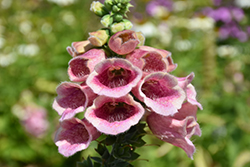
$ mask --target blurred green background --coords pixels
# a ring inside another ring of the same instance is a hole
[[[141,155],[139,159],[132,163],[136,166],[155,167],[177,166],[182,167],[250,167],[250,48],[250,28],[247,35],[247,30],[250,26],[250,13],[249,4],[244,6],[238,2],[238,7],[244,11],[244,17],[237,23],[239,28],[245,31],[248,38],[243,41],[233,37],[221,39],[218,34],[223,24],[212,19],[200,12],[206,7],[217,8],[211,0],[184,0],[172,1],[172,9],[168,11],[163,10],[157,15],[151,16],[146,13],[146,7],[150,0],[134,0],[134,7],[128,17],[134,22],[134,30],[143,32],[146,37],[146,45],[167,50],[172,52],[172,58],[179,66],[172,74],[182,78],[193,71],[196,76],[192,83],[197,89],[197,98],[203,106],[204,110],[198,111],[197,118],[203,133],[201,137],[194,136],[192,140],[197,148],[193,161],[189,159],[183,150],[162,142],[150,134],[144,137],[148,145],[137,150]],[[94,154],[94,148],[97,142],[92,142],[89,148],[69,158],[65,158],[57,152],[57,148],[53,142],[54,134],[59,124],[59,116],[51,107],[53,100],[56,96],[55,88],[61,81],[69,81],[67,74],[68,62],[71,58],[65,48],[71,45],[71,42],[84,40],[88,39],[88,32],[95,31],[102,27],[97,16],[89,11],[91,0],[0,0],[0,167],[61,167],[76,166],[76,161],[81,161],[83,157]],[[30,106],[34,110],[43,110],[46,114],[44,124],[49,125],[40,133],[36,135],[27,129],[27,110]],[[226,1],[223,5],[233,3]]]

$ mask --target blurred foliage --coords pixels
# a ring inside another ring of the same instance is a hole
[[[76,162],[86,158],[90,155],[94,156],[94,147],[97,142],[93,142],[88,149],[69,158],[65,158],[57,152],[57,148],[53,141],[54,133],[58,126],[59,115],[52,109],[51,105],[56,94],[55,89],[59,83],[68,79],[67,72],[68,62],[71,58],[65,48],[75,41],[85,40],[88,36],[88,32],[94,31],[101,28],[99,21],[89,10],[91,0],[60,0],[56,1],[48,0],[0,0],[0,113],[0,167],[57,167],[76,166]],[[224,167],[228,166],[237,167],[250,167],[250,161],[250,74],[250,61],[249,40],[245,42],[240,42],[236,39],[221,40],[217,38],[216,28],[201,29],[203,28],[192,29],[182,25],[183,21],[192,19],[201,8],[212,5],[211,0],[173,1],[177,4],[185,3],[187,7],[177,12],[173,11],[167,17],[162,19],[149,17],[144,10],[148,0],[136,0],[135,7],[129,17],[134,19],[137,28],[148,22],[153,24],[157,29],[157,25],[172,23],[172,26],[166,26],[159,30],[166,42],[162,42],[156,34],[147,37],[146,45],[171,51],[174,62],[178,64],[178,68],[172,73],[179,77],[184,77],[193,71],[196,76],[192,83],[197,89],[197,98],[203,105],[204,110],[198,112],[197,118],[202,130],[202,136],[192,138],[197,148],[193,161],[188,158],[183,150],[161,141],[150,134],[143,138],[148,143],[137,151],[141,156],[134,162],[134,166],[157,167],[175,166],[182,167]],[[13,112],[15,105],[26,105],[30,103],[34,103],[39,106],[46,108],[50,127],[44,136],[37,138],[26,132],[19,119]],[[250,25],[250,8],[245,8],[245,19],[243,24]],[[24,90],[32,92],[32,98],[25,102]],[[133,17],[139,14],[143,16],[141,20]],[[171,19],[176,20],[174,25]],[[176,23],[181,18],[180,24]]]

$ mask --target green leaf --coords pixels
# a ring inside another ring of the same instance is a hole
[[[98,163],[101,164],[103,163],[103,159],[99,157],[91,157],[91,159],[92,159]]]
[[[77,162],[77,167],[93,167],[92,161],[91,160],[89,156],[86,161],[85,159],[83,162]]]
[[[134,160],[138,158],[140,155],[137,153],[133,152],[131,156],[130,160]]]

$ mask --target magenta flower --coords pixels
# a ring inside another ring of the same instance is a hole
[[[84,53],[94,47],[90,42],[91,41],[86,40],[86,41],[73,42],[70,48],[70,46],[69,46],[66,48],[69,54],[73,57],[75,57]]]
[[[190,139],[193,135],[196,135],[201,136],[201,131],[199,125],[196,121],[196,117],[197,107],[194,105],[189,104],[191,103],[184,103],[178,113],[177,113],[173,116],[166,116],[158,115],[157,113],[151,112],[147,118],[147,122],[149,127],[154,135],[158,138],[164,141],[172,144],[183,149],[191,159],[193,159],[193,155],[195,151],[195,147],[193,144]]]
[[[58,114],[62,116],[61,119],[62,120],[72,118],[76,113],[83,112],[88,105],[89,103],[89,98],[87,97],[92,97],[95,95],[94,94],[90,89],[90,88],[85,86],[81,86],[78,84],[67,82],[63,82],[58,86],[56,90],[58,95],[55,99],[53,104],[53,108],[58,112]]]
[[[118,32],[112,36],[111,37],[108,43],[109,48],[116,53],[120,55],[124,55],[129,53],[133,51],[140,42],[136,35],[136,32],[135,32],[131,30],[126,30]]]
[[[144,76],[150,73],[155,72],[161,71],[164,72],[170,72],[174,70],[177,66],[177,64],[174,64],[172,59],[171,57],[171,53],[165,50],[157,49],[147,46],[140,46],[139,49],[137,49],[132,52],[126,56],[126,60],[127,59],[134,65],[138,67],[143,71],[144,75]]]
[[[193,105],[197,105],[201,110],[203,109],[202,105],[196,100],[196,95],[197,95],[196,91],[194,87],[191,83],[191,81],[192,81],[194,77],[194,73],[193,72],[186,77],[184,77],[180,78],[176,77],[178,81],[178,85],[186,92],[186,100]]]
[[[151,74],[147,76],[134,88],[133,88],[132,92],[138,99],[142,101],[155,112],[162,115],[166,116],[175,114],[181,107],[186,97],[184,90],[178,85],[178,80],[173,76],[167,73],[160,72],[156,72]]]
[[[101,134],[101,133],[97,131],[95,127],[86,120],[87,119],[80,120],[76,118],[71,118],[60,123],[60,127],[57,131],[55,138],[55,143],[58,147],[58,149],[59,153],[60,153],[66,157],[68,157],[74,154],[79,151],[86,149],[89,146],[90,142],[98,138]]]
[[[115,135],[122,133],[126,131],[132,126],[138,123],[139,121],[142,117],[144,113],[144,109],[141,105],[140,103],[134,101],[132,96],[131,95],[127,95],[119,98],[113,98],[104,96],[100,96],[96,98],[93,105],[86,110],[85,114],[85,118],[90,122],[101,132],[106,134]]]
[[[95,93],[99,95],[103,95],[111,97],[120,97],[125,95],[129,93],[133,86],[134,87],[138,83],[142,76],[142,72],[139,68],[134,66],[127,60],[119,58],[111,58],[113,59],[108,59],[104,60],[95,66],[95,68],[93,72],[88,77],[86,82],[87,84],[94,92]]]
[[[68,73],[69,76],[71,81],[80,82],[85,81],[88,76],[94,69],[95,65],[106,58],[105,53],[103,50],[99,49],[92,49],[87,52],[70,60],[69,62]]]

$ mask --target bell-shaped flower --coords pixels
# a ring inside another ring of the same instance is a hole
[[[109,36],[106,31],[107,30],[99,30],[95,32],[91,32],[89,33],[90,37],[88,39],[92,45],[99,47],[103,46],[107,41]]]
[[[61,114],[61,120],[73,118],[76,113],[83,112],[87,106],[91,104],[91,102],[88,97],[92,97],[95,95],[94,94],[90,88],[86,86],[82,86],[78,84],[67,82],[63,82],[58,86],[56,90],[58,95],[55,99],[53,103],[53,108],[57,111],[60,116]],[[91,98],[92,100],[94,99],[92,98]]]
[[[92,49],[87,52],[79,56],[73,58],[69,61],[68,74],[71,81],[80,82],[85,81],[88,76],[94,69],[95,65],[106,58],[105,51],[104,51],[100,49]]]
[[[66,48],[69,54],[73,57],[75,57],[82,54],[91,49],[94,47],[90,42],[91,41],[86,40],[86,41],[73,42],[71,45],[71,47],[69,46]]]
[[[194,87],[191,83],[191,81],[192,81],[194,77],[194,73],[193,72],[186,77],[182,77],[180,78],[176,77],[178,81],[178,85],[186,92],[186,100],[193,105],[197,105],[201,110],[203,109],[202,105],[196,100],[196,95],[197,95],[196,91]]]
[[[166,62],[167,63],[166,70],[167,72],[171,72],[177,68],[177,64],[174,64],[173,60],[171,56],[171,52],[165,50],[153,48],[154,47],[144,46],[140,46],[139,49],[150,52],[153,51],[151,52],[155,52],[159,53]]]
[[[87,84],[94,92],[95,93],[99,95],[104,95],[110,97],[115,97],[115,98],[123,96],[127,94],[131,91],[132,87],[136,86],[142,76],[142,72],[139,68],[134,66],[127,60],[119,58],[113,58],[111,59],[107,59],[102,61],[98,64],[96,65],[94,70],[88,77],[86,81]]]
[[[158,114],[154,112],[150,112],[150,113],[147,117],[147,122],[149,127],[154,135],[160,139],[183,149],[191,159],[193,159],[193,155],[195,151],[195,147],[190,139],[193,135],[196,135],[201,136],[201,131],[199,125],[196,120],[196,118],[197,106],[193,105],[189,103],[184,103],[181,109],[173,116],[163,116]]]
[[[101,132],[106,134],[115,135],[122,133],[126,131],[132,126],[138,123],[139,121],[142,117],[144,113],[144,109],[141,105],[140,103],[134,101],[132,96],[128,94],[128,95],[118,98],[114,98],[103,96],[98,96],[95,100],[92,106],[91,106],[87,109],[85,113],[85,117],[89,122]]]
[[[162,115],[166,116],[175,114],[181,107],[186,97],[184,90],[178,85],[178,81],[177,80],[174,76],[167,73],[161,72],[155,72],[157,73],[152,73],[144,78],[135,88],[133,88],[132,92],[138,99],[142,101],[155,112]]]
[[[129,53],[133,51],[137,46],[140,42],[140,41],[137,37],[135,32],[131,30],[123,30],[125,31],[120,31],[115,34],[112,36],[111,37],[108,43],[109,48],[116,53],[120,55],[124,55]]]
[[[95,127],[86,120],[87,119],[80,120],[76,118],[70,118],[72,119],[65,120],[62,122],[60,122],[60,126],[56,133],[54,141],[58,148],[59,153],[60,153],[66,157],[68,157],[74,154],[79,151],[86,149],[92,141],[97,139],[101,134],[101,133],[97,131]]]

